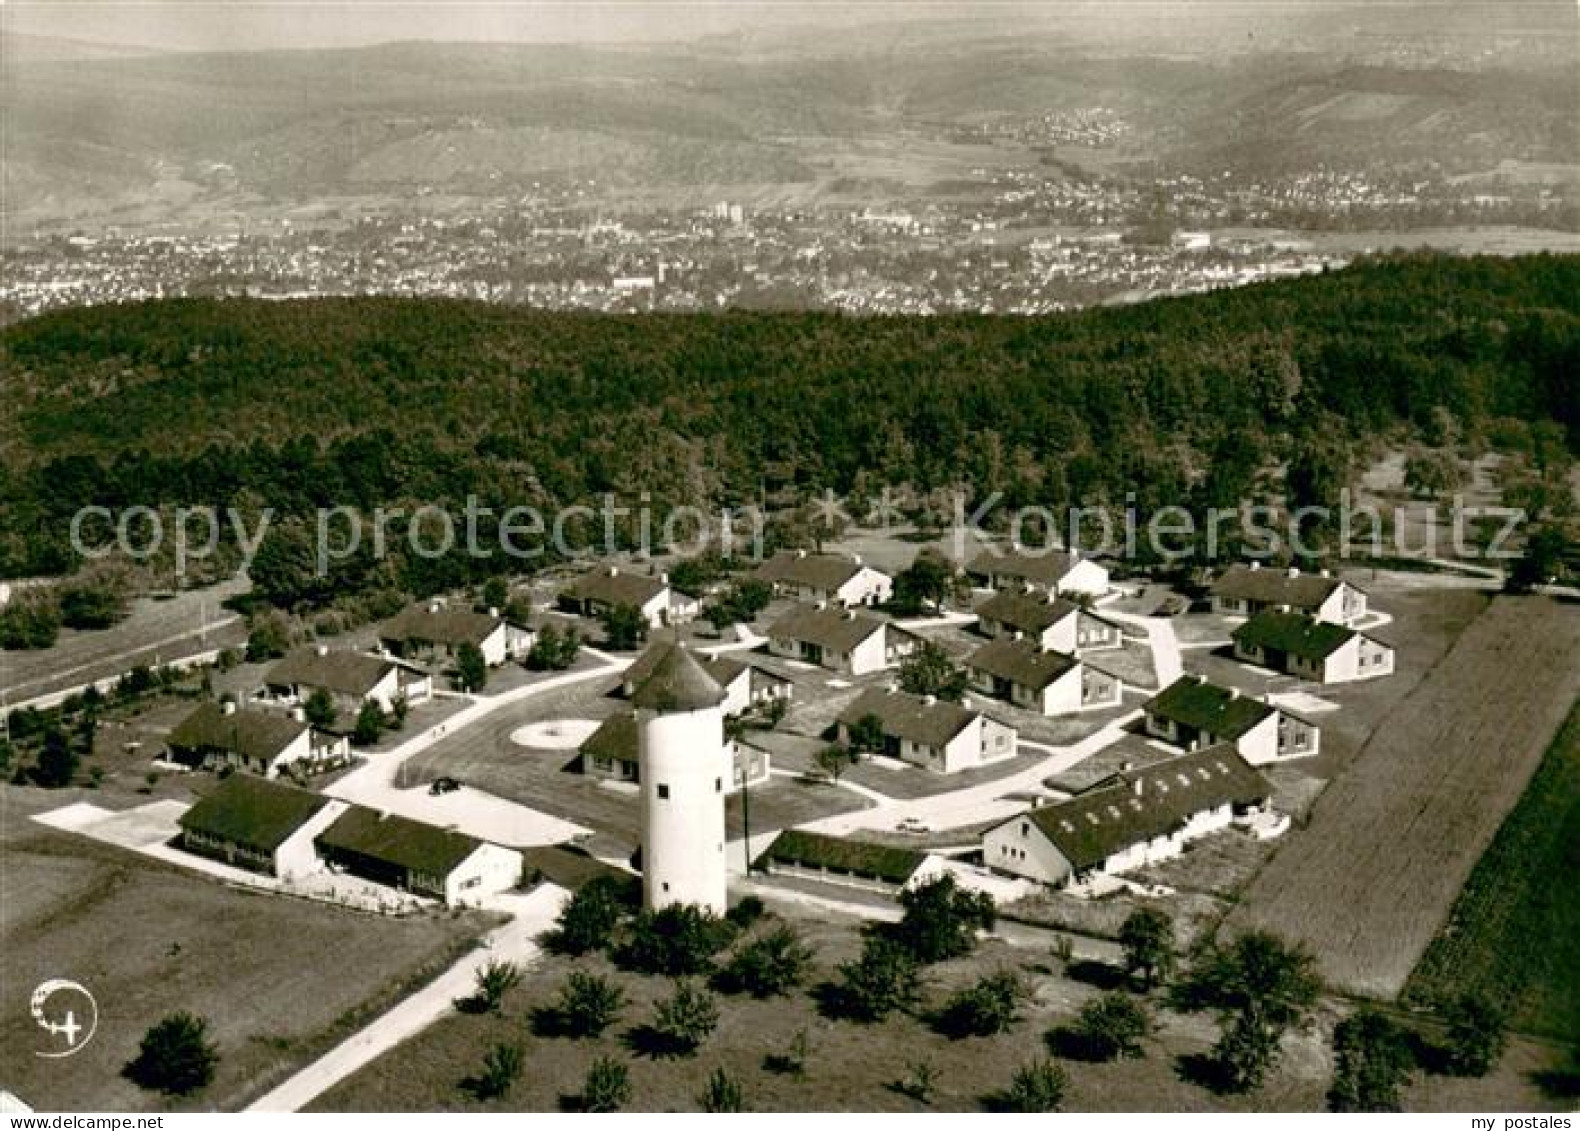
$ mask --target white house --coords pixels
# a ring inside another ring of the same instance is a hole
[[[974,687],[980,692],[1047,716],[1115,706],[1122,701],[1123,683],[1119,678],[1063,652],[1042,649],[1030,641],[1001,637],[985,644],[970,655],[966,663]]]
[[[331,650],[321,645],[296,650],[278,661],[264,674],[265,694],[280,701],[293,704],[304,703],[318,689],[326,691],[335,702],[340,714],[338,724],[349,728],[362,705],[371,701],[388,714],[399,699],[415,706],[432,696],[432,678],[416,666],[392,658],[342,650]]]
[[[1110,571],[1078,553],[1055,548],[1031,549],[1016,545],[1008,548],[989,546],[971,559],[965,568],[973,583],[991,588],[1024,587],[1054,594],[1083,594],[1095,597],[1108,592]]]
[[[448,906],[476,906],[484,897],[510,890],[521,882],[522,853],[462,833],[353,804],[315,837],[315,845],[325,861],[372,882],[444,901]]]
[[[1123,635],[1119,626],[1090,612],[1074,601],[1024,586],[1012,586],[995,592],[976,608],[980,631],[992,638],[1021,636],[1045,649],[1068,653],[1077,653],[1122,647]]]
[[[638,609],[652,627],[683,623],[695,618],[700,610],[700,601],[669,586],[667,575],[650,576],[622,571],[618,566],[608,565],[583,573],[558,595],[560,608],[585,616],[596,617],[617,606],[628,606]]]
[[[1253,766],[1318,755],[1321,731],[1313,723],[1280,707],[1242,694],[1237,689],[1220,687],[1192,674],[1185,674],[1144,705],[1146,734],[1191,751],[1228,742]]]
[[[1254,563],[1231,565],[1210,588],[1214,612],[1228,615],[1253,616],[1264,611],[1299,612],[1336,624],[1350,624],[1367,613],[1367,597],[1364,591],[1346,581],[1333,577],[1325,570],[1319,573],[1304,573],[1297,567],[1273,568]]]
[[[271,778],[285,772],[313,773],[349,760],[350,752],[347,736],[316,731],[299,719],[280,712],[209,701],[200,705],[171,731],[166,741],[170,759],[184,765],[213,769],[242,769]]]
[[[1272,789],[1264,777],[1228,745],[1206,748],[1139,769],[1124,770],[1068,800],[1031,809],[987,831],[982,838],[983,864],[992,870],[1056,886],[1080,882],[1098,874],[1117,875],[1178,855],[1189,842],[1227,827],[1238,813],[1267,807]]]
[[[790,610],[768,629],[769,651],[779,657],[807,662],[838,672],[857,676],[881,670],[902,660],[920,646],[921,640],[916,635],[878,618],[848,609],[802,604]]]
[[[853,729],[869,717],[876,718],[881,729],[882,748],[875,752],[941,773],[951,773],[1014,757],[1017,751],[1016,729],[960,704],[894,691],[871,689],[863,693],[841,712],[837,719],[840,740],[849,746]]]
[[[862,563],[860,558],[796,550],[778,552],[756,570],[757,578],[771,584],[779,595],[793,597],[799,600],[851,606],[873,606],[886,603],[892,596],[892,579],[886,574]]]
[[[288,880],[301,879],[322,869],[314,844],[314,838],[347,809],[346,803],[295,787],[249,774],[235,774],[223,779],[179,818],[182,849],[241,868]]]
[[[409,660],[423,662],[454,662],[461,647],[468,644],[478,647],[489,667],[498,667],[510,661],[523,659],[531,650],[535,636],[528,628],[502,617],[496,609],[483,612],[449,606],[438,599],[406,608],[380,629],[380,643],[394,655]]]
[[[1234,653],[1238,659],[1323,684],[1357,681],[1393,673],[1396,653],[1390,645],[1354,629],[1298,613],[1264,611],[1254,616],[1233,633]]]

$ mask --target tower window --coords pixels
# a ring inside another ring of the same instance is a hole
[[[669,799],[669,788],[667,784],[661,783],[657,785],[657,795],[659,799]]]
[[[715,785],[716,793],[722,793],[722,778],[716,778]]]

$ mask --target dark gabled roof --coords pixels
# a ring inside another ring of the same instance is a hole
[[[634,687],[629,700],[638,708],[662,712],[693,711],[716,707],[726,699],[725,691],[690,650],[677,643],[664,642],[654,646],[660,650],[649,671]]]
[[[400,867],[409,872],[431,876],[444,877],[476,851],[484,842],[468,835],[392,814],[386,814],[354,804],[314,839],[321,849],[345,851]]]
[[[1080,666],[1080,661],[1073,656],[1053,650],[1043,650],[1030,641],[999,638],[989,642],[971,654],[967,661],[968,666],[1039,692]]]
[[[1059,549],[1037,549],[988,547],[972,558],[967,567],[968,574],[1014,577],[1044,585],[1057,585],[1081,559],[1078,555]]]
[[[1174,831],[1196,814],[1229,803],[1239,808],[1264,803],[1272,791],[1268,781],[1228,744],[1221,744],[1144,767],[1118,773],[1102,785],[1067,800],[1031,810],[1013,820],[1028,820],[1050,840],[1078,871],[1093,867],[1130,846]]]
[[[757,579],[770,582],[785,582],[833,592],[859,574],[863,567],[862,563],[849,557],[832,554],[815,554],[804,551],[787,550],[778,552],[760,566],[756,572]]]
[[[1243,647],[1258,647],[1278,650],[1307,660],[1322,661],[1360,634],[1352,629],[1300,613],[1267,610],[1253,616],[1233,633],[1234,642]]]
[[[271,760],[309,729],[306,724],[285,715],[254,709],[236,708],[227,713],[224,705],[213,701],[203,703],[172,730],[166,742],[171,748],[192,750],[217,749],[234,752],[249,760]]]
[[[622,677],[624,685],[633,688],[645,681],[652,673],[666,652],[669,642],[660,640],[649,645],[625,671]],[[727,687],[748,670],[756,671],[755,666],[744,660],[728,655],[711,657],[704,656],[698,657],[705,669],[722,687]]]
[[[1070,616],[1081,613],[1081,605],[1061,597],[1051,597],[1040,591],[1021,588],[1008,588],[997,591],[976,608],[978,616],[1030,634],[1039,634]]]
[[[882,724],[884,733],[930,747],[939,747],[948,743],[978,717],[978,713],[957,703],[926,698],[899,691],[892,692],[874,688],[865,691],[840,713],[838,721],[851,727],[869,715],[876,716]]]
[[[293,651],[270,667],[264,677],[265,683],[271,686],[299,686],[320,687],[345,695],[366,696],[396,664],[391,659],[345,650],[328,650],[321,652],[315,648],[309,647]]]
[[[667,582],[660,578],[625,572],[611,566],[592,570],[575,579],[564,592],[575,599],[596,601],[611,605],[628,605],[641,608],[668,589]]]
[[[1318,608],[1344,583],[1333,577],[1287,569],[1236,564],[1229,567],[1213,585],[1211,591],[1214,596],[1308,609]]]
[[[771,638],[800,640],[842,653],[847,653],[877,632],[885,629],[885,622],[855,611],[835,607],[821,609],[811,604],[801,604],[787,612],[770,627],[768,634]]]
[[[633,712],[625,711],[608,718],[583,742],[580,748],[584,759],[596,758],[631,763],[639,761],[639,745],[637,721]]]
[[[926,860],[925,854],[916,850],[845,839],[796,829],[782,831],[757,862],[778,862],[874,877],[898,884],[904,884]]]
[[[481,612],[434,603],[426,603],[408,607],[385,623],[380,632],[380,639],[396,641],[412,641],[456,647],[466,643],[480,645],[503,623],[500,617]]]
[[[1143,708],[1147,713],[1172,720],[1224,740],[1235,740],[1277,711],[1273,706],[1240,693],[1211,683],[1198,676],[1186,674],[1151,699]]]
[[[327,804],[329,799],[315,793],[248,774],[236,773],[222,780],[212,792],[198,801],[179,818],[181,828],[262,853],[272,853]]]

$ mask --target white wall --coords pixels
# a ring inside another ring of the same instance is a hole
[[[445,901],[452,906],[474,906],[485,897],[512,889],[520,882],[523,860],[520,851],[485,842],[445,878]]]

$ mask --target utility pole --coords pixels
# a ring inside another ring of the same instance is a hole
[[[753,864],[750,840],[749,773],[747,768],[740,763],[740,746],[738,742],[734,744],[736,749],[736,759],[735,770],[741,783],[743,830],[743,844],[745,856],[745,873],[749,879]]]

